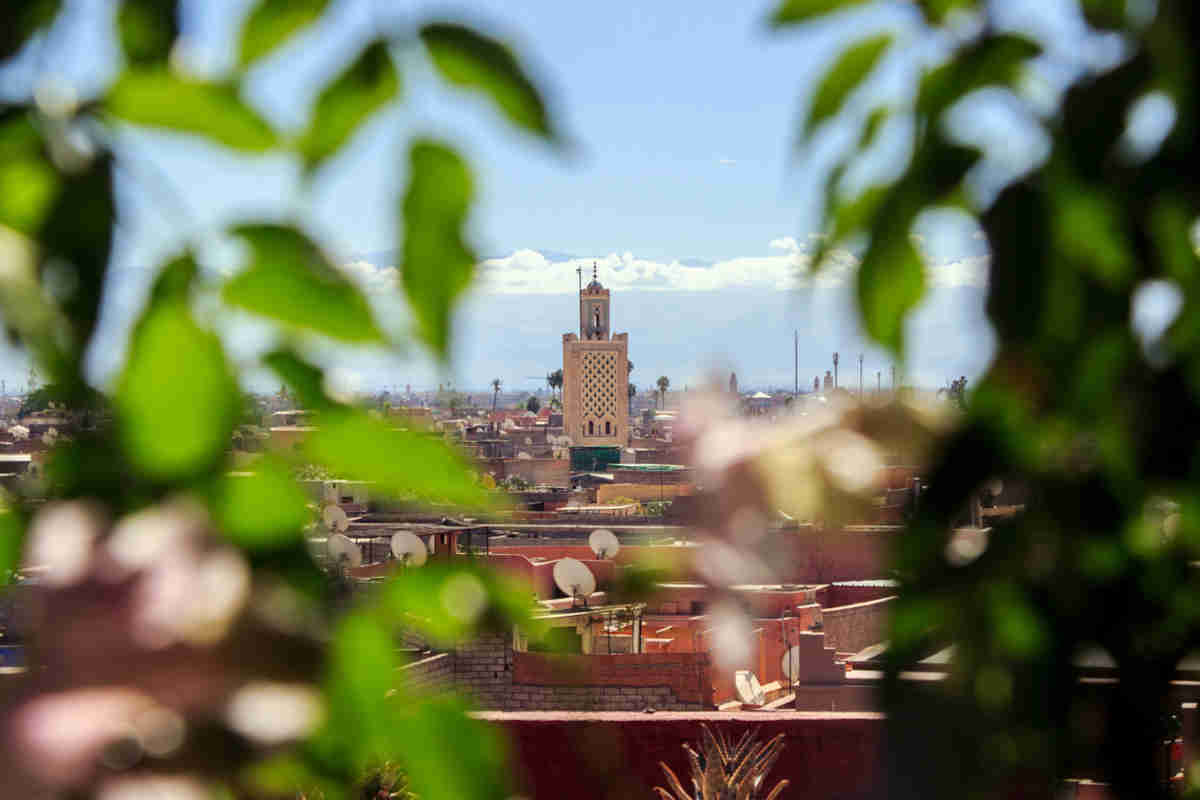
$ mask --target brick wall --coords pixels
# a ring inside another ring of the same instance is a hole
[[[712,675],[708,655],[704,653],[646,653],[635,655],[571,655],[536,653],[513,653],[513,689],[509,709],[637,710],[647,708],[681,710],[699,710],[713,707]]]
[[[439,653],[408,663],[400,668],[403,685],[406,690],[416,693],[428,693],[437,694],[451,689],[454,676],[454,659],[452,653]]]
[[[822,609],[823,626],[827,647],[831,647],[840,652],[857,652],[869,646],[884,641],[887,637],[887,627],[893,596],[844,606]]]
[[[614,482],[650,485],[661,485],[693,483],[692,470],[688,468],[665,471],[654,471],[634,469],[624,469],[618,464],[610,464],[607,471],[614,474]]]
[[[453,677],[456,687],[470,696],[481,709],[505,709],[512,684],[512,653],[510,636],[503,634],[484,634],[469,642],[463,643],[455,649],[453,661]]]
[[[539,458],[521,459],[515,458],[504,460],[504,471],[505,477],[517,476],[536,485],[543,485],[561,487],[570,487],[570,462],[565,459]]]

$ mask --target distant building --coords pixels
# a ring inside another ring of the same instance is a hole
[[[731,372],[729,382],[729,391],[731,395],[738,395],[738,383],[736,373]]]
[[[579,293],[580,334],[568,333],[563,335],[563,385],[564,431],[577,447],[620,447],[628,443],[629,433],[628,392],[628,333],[610,334],[610,292],[600,284],[594,273],[593,280]]]

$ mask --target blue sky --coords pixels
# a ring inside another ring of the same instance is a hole
[[[241,218],[297,218],[370,289],[383,322],[403,334],[407,311],[385,291],[394,275],[396,188],[404,179],[405,142],[413,135],[433,134],[460,146],[475,166],[480,196],[471,226],[486,276],[464,304],[453,366],[441,371],[415,347],[407,358],[351,355],[325,346],[315,351],[358,372],[361,385],[431,385],[452,376],[461,385],[482,387],[496,374],[512,386],[557,367],[560,335],[573,321],[575,267],[599,259],[615,291],[614,325],[631,333],[631,358],[645,367],[642,384],[667,373],[677,385],[696,379],[714,362],[738,368],[744,384],[790,384],[790,331],[807,331],[802,374],[825,370],[829,352],[871,352],[859,337],[846,277],[793,290],[785,279],[803,265],[804,240],[817,228],[818,192],[830,156],[854,138],[862,118],[881,99],[902,105],[919,67],[944,53],[946,43],[921,35],[917,17],[900,3],[887,3],[802,31],[771,35],[765,25],[770,3],[681,2],[575,4],[540,0],[477,0],[460,6],[457,15],[511,41],[544,87],[571,146],[565,155],[507,128],[485,103],[442,87],[415,53],[401,53],[406,98],[362,130],[348,153],[323,170],[311,194],[303,194],[296,165],[278,157],[246,159],[169,135],[126,134],[169,187],[140,175],[123,175],[121,234],[100,339],[90,361],[97,383],[111,375],[156,264],[184,243],[195,243],[217,276],[236,266],[238,253],[220,234],[222,226]],[[921,225],[936,285],[915,327],[910,372],[927,385],[984,369],[991,351],[990,332],[981,312],[987,250],[962,218]],[[394,25],[411,25],[444,9],[442,4],[344,0],[308,36],[252,72],[247,98],[284,129],[302,126],[320,74],[351,57],[372,15],[386,9]],[[879,29],[893,31],[901,44],[851,105],[845,120],[828,127],[807,150],[796,149],[793,132],[814,81],[848,37]],[[1045,144],[1031,118],[1009,99],[984,97],[963,105],[954,128],[988,146],[989,160],[973,179],[980,196],[1039,157]],[[1085,36],[1071,5],[1017,0],[1001,5],[1013,25],[1043,34],[1054,44],[1040,74],[1050,88],[1112,55],[1112,46]],[[60,77],[87,93],[111,78],[117,60],[110,38],[80,35],[111,15],[111,0],[77,0]],[[186,6],[187,61],[200,71],[227,69],[233,32],[247,0],[206,0]],[[904,164],[905,128],[895,121],[849,177],[859,185]],[[246,365],[269,342],[261,326],[214,311],[234,357]],[[3,378],[23,385],[25,367],[19,354],[0,350]],[[30,82],[20,63],[0,74],[0,90],[19,94]],[[761,346],[781,333],[788,342],[784,359]]]

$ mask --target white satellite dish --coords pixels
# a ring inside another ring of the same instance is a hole
[[[334,505],[328,505],[322,513],[323,522],[327,530],[343,533],[348,528],[349,522],[346,514],[340,506]]]
[[[596,584],[594,576],[588,567],[580,561],[572,558],[563,558],[556,562],[553,571],[553,578],[558,588],[566,595],[573,598],[583,597],[585,601],[595,590]]]
[[[589,537],[589,544],[592,550],[599,559],[611,558],[615,556],[621,547],[618,539],[612,531],[605,529],[597,529],[592,532]]]
[[[765,692],[753,672],[746,670],[737,670],[735,674],[735,687],[740,700],[743,704],[759,706],[764,705],[766,701]]]
[[[796,680],[799,676],[801,660],[799,645],[793,645],[788,651],[783,654],[781,661],[781,672],[790,680]]]
[[[396,559],[406,567],[411,566],[415,567],[423,565],[427,558],[427,550],[421,539],[409,531],[401,531],[394,534],[391,539],[391,550]]]
[[[327,541],[327,550],[334,561],[343,568],[354,568],[360,566],[362,562],[362,554],[357,544],[344,535],[339,533],[330,536]]]

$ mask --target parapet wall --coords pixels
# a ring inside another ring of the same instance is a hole
[[[571,655],[535,653],[513,653],[513,697],[509,709],[566,708],[607,710],[641,710],[645,708],[688,710],[713,708],[712,674],[707,653],[646,653],[634,655]]]
[[[882,761],[885,722],[881,714],[779,712],[607,713],[483,713],[476,716],[504,731],[510,740],[515,789],[522,796],[541,798],[569,797],[573,800],[601,800],[653,797],[653,787],[666,785],[659,761],[667,763],[685,785],[691,785],[683,743],[696,747],[702,736],[701,722],[735,739],[748,730],[755,731],[761,741],[783,733],[784,750],[767,778],[767,787],[784,778],[791,782],[782,796],[800,798],[838,798],[842,800],[886,796],[886,778]]]
[[[825,635],[826,646],[841,652],[855,653],[867,647],[884,641],[887,637],[888,621],[894,596],[844,606],[822,609],[823,628]]]

